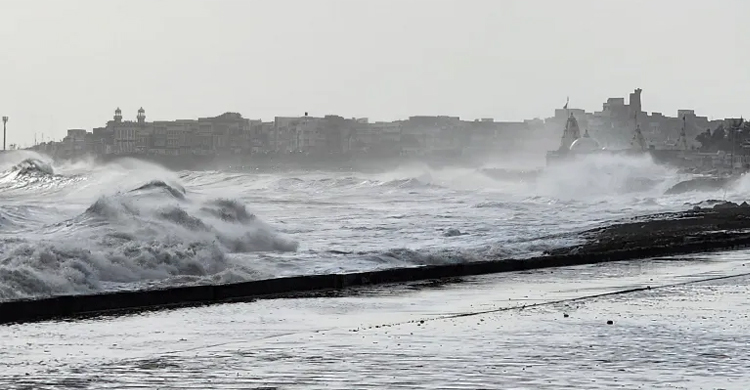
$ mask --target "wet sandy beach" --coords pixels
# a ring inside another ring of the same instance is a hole
[[[750,281],[747,251],[667,259],[613,263],[479,277],[436,287],[376,287],[348,297],[272,300],[68,322],[49,322],[0,327],[0,386],[10,389],[104,388],[347,389],[359,388],[458,389],[520,388],[537,389],[585,388],[704,389],[743,389],[750,386],[750,356],[747,345]]]

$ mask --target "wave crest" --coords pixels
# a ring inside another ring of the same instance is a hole
[[[82,213],[70,219],[42,227],[38,233],[25,239],[12,241],[8,237],[0,243],[3,255],[0,261],[0,299],[14,299],[31,296],[84,293],[123,288],[141,288],[144,284],[163,283],[167,281],[213,282],[221,280],[253,279],[259,271],[234,254],[264,252],[292,252],[298,249],[298,242],[284,236],[249,212],[244,204],[234,199],[213,199],[206,201],[174,197],[175,192],[184,194],[184,189],[161,181],[151,181],[131,191],[100,197]],[[142,197],[144,191],[151,196]]]
[[[28,158],[15,165],[10,170],[16,172],[20,175],[38,174],[51,176],[55,174],[54,170],[50,164],[36,158]]]
[[[171,185],[161,180],[154,180],[130,191],[131,192],[136,192],[157,190],[157,191],[161,190],[168,194],[172,197],[176,199],[184,200],[185,198],[186,192],[184,188],[178,185],[174,184]]]
[[[204,276],[216,273],[226,268],[227,260],[224,254],[212,245],[191,245],[157,242],[126,242],[121,245],[111,247],[107,250],[77,247],[73,245],[56,243],[52,244],[25,243],[16,247],[0,264],[0,297],[6,298],[92,292],[103,290],[113,283],[130,283],[156,279],[164,279],[178,275]]]
[[[242,224],[247,224],[256,220],[256,215],[249,213],[244,205],[235,200],[227,199],[218,199],[211,202],[209,206],[205,206],[201,210],[210,214],[224,221],[241,223]]]

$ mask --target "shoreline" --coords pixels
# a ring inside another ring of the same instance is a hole
[[[319,170],[345,172],[361,171],[381,172],[396,169],[401,166],[416,164],[425,165],[432,169],[439,169],[447,167],[502,171],[501,176],[521,174],[524,176],[544,170],[550,165],[544,163],[544,153],[540,151],[536,153],[530,151],[517,154],[506,155],[509,151],[497,151],[498,153],[479,153],[471,155],[456,153],[417,155],[379,154],[306,154],[294,153],[276,154],[272,153],[196,155],[183,155],[179,156],[144,154],[86,154],[71,156],[50,155],[42,151],[33,151],[59,162],[93,161],[104,164],[123,159],[129,159],[156,164],[173,171],[212,171],[217,170],[244,171]],[[648,156],[656,164],[673,168],[683,173],[704,174],[717,177],[724,176],[717,167],[700,167],[688,162],[673,150],[651,150],[647,153],[636,153],[624,150],[613,155]],[[510,168],[493,167],[495,162],[504,162],[514,156],[526,161],[525,167],[516,169]]]
[[[137,313],[143,311],[279,298],[346,295],[358,287],[432,281],[437,284],[459,280],[466,277],[500,273],[643,259],[737,249],[750,247],[750,205],[744,204],[718,203],[712,208],[695,207],[690,211],[647,215],[624,222],[615,222],[605,227],[577,233],[587,240],[585,244],[553,250],[544,255],[526,259],[494,259],[477,262],[402,268],[343,274],[330,274],[288,277],[219,285],[198,285],[149,290],[112,292],[29,299],[0,302],[0,324],[18,323],[113,314]]]
[[[356,153],[334,154],[274,153],[188,155],[163,155],[138,153],[122,154],[107,154],[87,153],[75,155],[65,155],[49,154],[41,150],[23,149],[41,154],[57,162],[69,162],[92,161],[105,164],[122,159],[130,159],[159,165],[173,171],[212,171],[221,170],[239,172],[257,171],[266,172],[297,170],[307,171],[362,172],[381,173],[407,165],[425,165],[431,169],[454,168],[480,169],[497,173],[500,178],[527,179],[531,176],[550,167],[549,161],[545,164],[545,151],[539,150],[513,151],[509,150],[483,151],[471,154],[459,151],[413,155],[403,155],[396,153]],[[649,150],[645,153],[624,149],[615,151],[608,151],[604,154],[628,156],[647,156],[655,164],[675,169],[681,173],[716,177],[735,176],[750,169],[730,170],[715,166],[701,165],[685,157],[680,150],[664,149]],[[515,168],[507,167],[504,163],[514,158],[524,161],[524,166]],[[546,151],[548,160],[549,154],[554,152]],[[691,154],[699,154],[696,150]]]
[[[56,161],[68,161],[72,162],[90,160],[104,164],[109,163],[122,159],[131,159],[159,165],[173,171],[189,170],[194,171],[212,171],[217,170],[240,171],[316,170],[339,171],[379,171],[396,169],[400,166],[412,164],[424,164],[431,168],[436,169],[448,166],[455,167],[479,168],[490,158],[486,156],[462,156],[458,155],[436,156],[429,156],[367,155],[363,156],[345,155],[228,155],[202,156],[167,156],[136,154],[123,154],[119,155],[86,155],[71,157],[47,156]]]

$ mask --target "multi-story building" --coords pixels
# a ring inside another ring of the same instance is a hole
[[[213,129],[213,125],[209,122],[197,122],[192,125],[192,136],[191,149],[193,154],[200,155],[210,155],[215,153],[216,149],[214,142]]]
[[[238,113],[228,112],[218,116],[206,118],[199,118],[198,123],[200,131],[203,137],[207,136],[209,128],[212,135],[212,144],[211,148],[214,153],[225,154],[237,154],[243,152],[243,146],[245,137],[244,134],[250,131],[250,120],[244,118]],[[206,146],[205,140],[202,144]]]
[[[63,138],[63,153],[69,156],[80,155],[84,154],[88,151],[86,147],[86,138],[87,132],[83,129],[71,129],[67,131],[67,136]]]
[[[145,116],[145,112],[142,107],[139,109],[136,117],[136,121],[123,121],[122,112],[120,108],[116,108],[113,120],[109,121],[103,129],[99,129],[102,137],[98,140],[109,140],[111,134],[112,146],[112,152],[115,154],[132,154],[136,153],[139,134],[146,127]]]
[[[251,134],[250,138],[251,142],[251,153],[264,153],[274,151],[273,141],[274,129],[274,122],[266,122],[258,121],[251,123]]]
[[[459,117],[443,116],[412,116],[402,124],[402,154],[407,155],[416,155],[452,153],[458,152],[464,145],[468,144],[469,140],[468,134],[460,130],[464,127]]]
[[[274,117],[273,132],[270,144],[272,151],[279,153],[289,153],[298,149],[298,140],[297,129],[298,125],[301,121],[301,117]]]
[[[306,115],[302,117],[276,117],[274,123],[272,149],[277,152],[288,153],[294,152],[315,154],[333,152],[342,152],[348,149],[345,142],[354,126],[350,126],[349,121],[341,117],[329,115],[323,118]]]
[[[295,150],[299,152],[308,153],[315,153],[324,148],[325,140],[323,133],[324,128],[323,123],[324,118],[318,118],[307,116],[303,116],[300,121],[296,123],[296,128],[294,133],[295,139],[294,144],[296,145]]]
[[[492,152],[497,148],[498,136],[497,126],[493,118],[481,118],[465,124],[468,135],[468,141],[463,150],[464,154],[469,155],[484,155]]]
[[[363,153],[379,155],[396,155],[401,154],[402,122],[398,121],[394,122],[381,122],[369,123],[366,118],[355,119],[355,125],[348,140],[348,147],[351,152],[356,153]]]
[[[350,146],[356,134],[356,130],[358,123],[356,118],[349,119],[336,115],[326,115],[323,121],[319,123],[318,130],[318,139],[317,152],[329,154],[345,154],[350,152]]]
[[[216,117],[200,118],[196,120],[182,120],[146,122],[145,111],[140,107],[135,121],[122,121],[122,111],[118,108],[113,119],[107,123],[105,127],[94,129],[94,138],[98,153],[107,154],[145,154],[178,156],[185,155],[208,155],[220,153],[240,153],[250,149],[250,144],[251,122],[237,113],[226,113]],[[111,149],[105,146],[111,144]]]

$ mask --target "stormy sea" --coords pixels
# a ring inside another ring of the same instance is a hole
[[[126,158],[102,164],[93,161],[59,162],[34,152],[21,151],[0,154],[0,300],[196,284],[226,283],[284,276],[416,266],[537,255],[548,249],[575,243],[575,231],[650,212],[680,210],[710,198],[741,200],[750,183],[744,180],[720,192],[686,192],[667,195],[668,189],[689,177],[655,163],[648,157],[618,156],[595,156],[535,171],[531,165],[524,175],[499,163],[473,168],[431,168],[428,164],[412,163],[381,171],[257,170],[172,171],[152,163]]]
[[[742,250],[486,275],[445,282],[380,286],[341,296],[294,297],[7,325],[1,327],[0,387],[9,389],[194,388],[238,389],[526,388],[541,389],[582,388],[747,388],[748,357],[743,352],[747,332],[748,250]],[[717,200],[743,201],[750,188],[746,178],[720,189],[688,185],[691,176],[654,163],[649,157],[593,155],[544,169],[538,161],[491,162],[472,168],[411,162],[355,169],[242,167],[205,171],[176,171],[135,159],[65,162],[29,152],[0,154],[0,300],[244,281],[284,276],[408,267],[538,255],[548,250],[576,243],[579,231],[643,214],[685,210]]]

